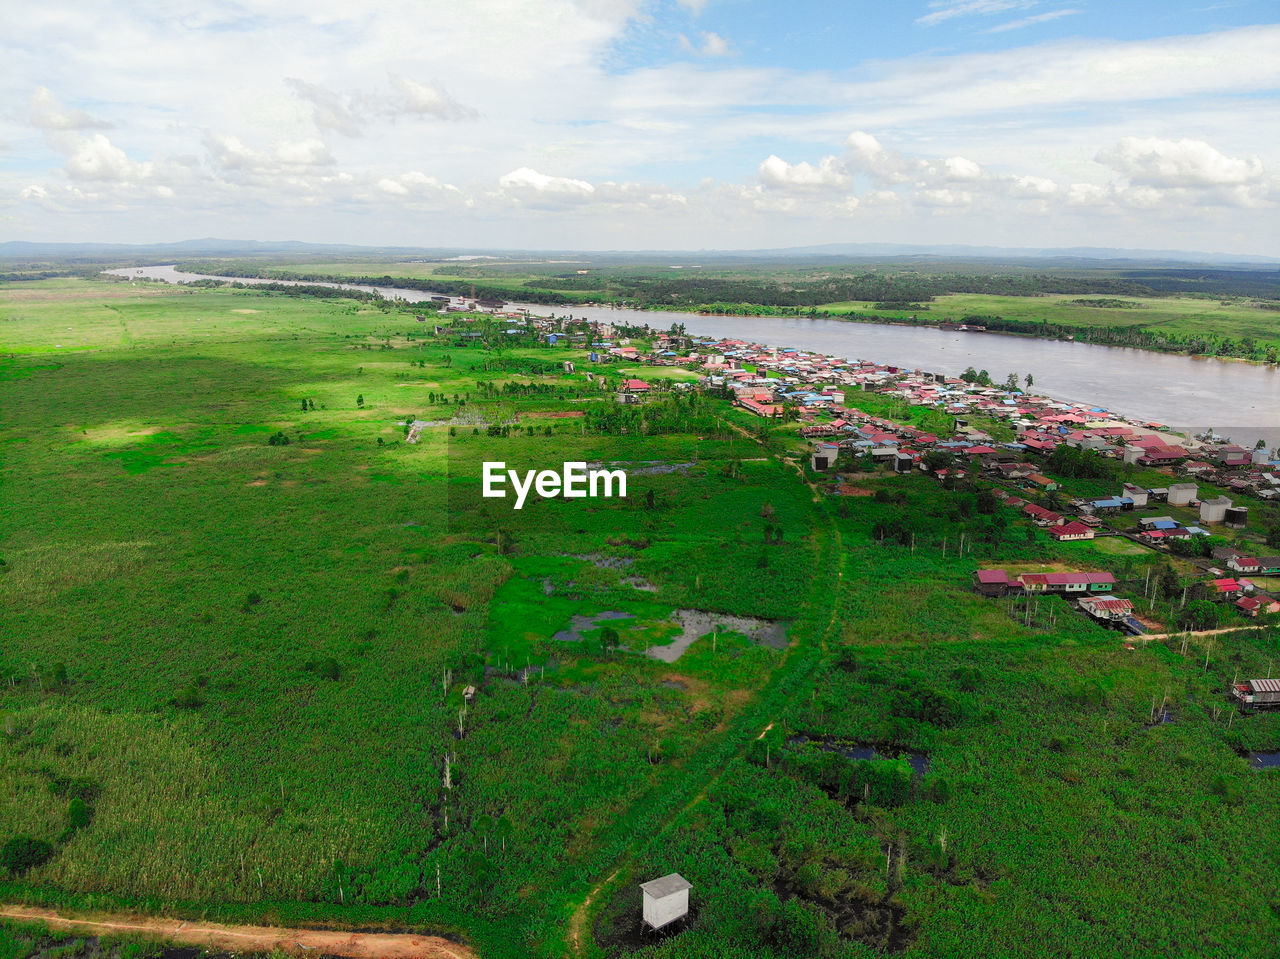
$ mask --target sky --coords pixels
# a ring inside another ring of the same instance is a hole
[[[0,240],[161,242],[200,237],[463,248],[614,250],[760,249],[843,242],[1170,249],[1280,256],[1280,7],[1272,0],[784,0],[126,0],[55,0],[26,6],[0,36]]]

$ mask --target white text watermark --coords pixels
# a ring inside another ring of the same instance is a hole
[[[567,498],[627,497],[627,473],[623,470],[589,469],[587,462],[565,462],[560,473],[553,470],[528,470],[522,476],[517,470],[507,470],[505,462],[485,461],[483,465],[483,482],[482,495],[487,498],[504,498],[508,495],[505,485],[509,482],[515,493],[514,509],[521,509],[531,489],[544,499],[559,496]]]

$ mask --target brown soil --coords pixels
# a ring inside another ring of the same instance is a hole
[[[227,925],[150,917],[100,916],[93,918],[63,916],[51,909],[0,904],[0,918],[45,922],[52,930],[89,934],[120,933],[159,939],[169,942],[236,953],[251,952],[270,953],[277,948],[291,955],[326,955],[365,959],[476,959],[476,954],[469,948],[439,937],[407,933],[378,933]]]

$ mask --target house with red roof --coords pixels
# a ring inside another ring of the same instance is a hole
[[[1092,540],[1095,535],[1094,529],[1077,521],[1073,521],[1061,525],[1048,528],[1049,534],[1059,541]]]
[[[1067,573],[1022,574],[1017,577],[1027,592],[1094,593],[1111,591],[1115,584],[1114,576],[1108,572],[1065,572]]]
[[[1260,614],[1272,614],[1280,612],[1280,603],[1270,598],[1256,597],[1244,597],[1237,600],[1234,604],[1242,613],[1251,617],[1256,617]]]
[[[1033,520],[1037,525],[1046,527],[1060,525],[1065,522],[1064,517],[1037,504],[1029,503],[1022,507],[1022,512]]]
[[[1107,622],[1122,622],[1133,615],[1134,607],[1131,600],[1113,597],[1084,597],[1079,602],[1080,607],[1095,618]]]
[[[974,587],[981,594],[985,596],[1000,596],[1020,586],[1010,579],[1006,571],[999,569],[982,569],[975,572],[973,577]]]

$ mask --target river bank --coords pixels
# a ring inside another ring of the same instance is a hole
[[[959,376],[967,367],[988,371],[997,383],[1013,372],[1021,379],[1032,373],[1036,391],[1066,402],[1089,402],[1137,420],[1162,422],[1182,431],[1197,432],[1211,427],[1242,445],[1251,446],[1262,438],[1270,448],[1280,444],[1280,370],[1270,366],[1222,362],[1215,358],[1151,352],[1133,348],[1016,336],[992,336],[928,326],[857,323],[831,318],[727,316],[672,311],[661,314],[667,323],[682,323],[691,335],[736,339],[782,347],[796,347],[828,355],[879,362]],[[168,265],[109,271],[124,278],[178,283],[205,280],[261,285],[280,282],[286,285],[356,289],[407,302],[425,302],[430,292],[402,287],[273,280],[187,273]],[[576,317],[616,325],[635,325],[639,311],[614,307],[573,306],[564,311]],[[516,303],[509,305],[536,315],[554,312],[546,304]]]
[[[600,308],[644,313],[779,319],[829,319],[847,322],[947,329],[964,323],[968,330],[1135,349],[1156,353],[1280,364],[1280,340],[1267,336],[1267,323],[1259,327],[1256,307],[1262,302],[1218,302],[1212,298],[1169,295],[1124,300],[1068,299],[1072,294],[1001,295],[945,294],[922,302],[814,304],[783,306],[744,300],[705,301],[698,303],[637,302],[624,296],[621,303],[603,303],[587,293],[513,286],[482,278],[474,281],[452,278],[353,275],[339,272],[319,274],[281,270],[253,270],[242,265],[218,273],[245,282],[280,282],[309,285],[320,283],[342,284],[353,289],[397,288],[458,299],[505,300],[520,297],[541,307],[575,311]]]

